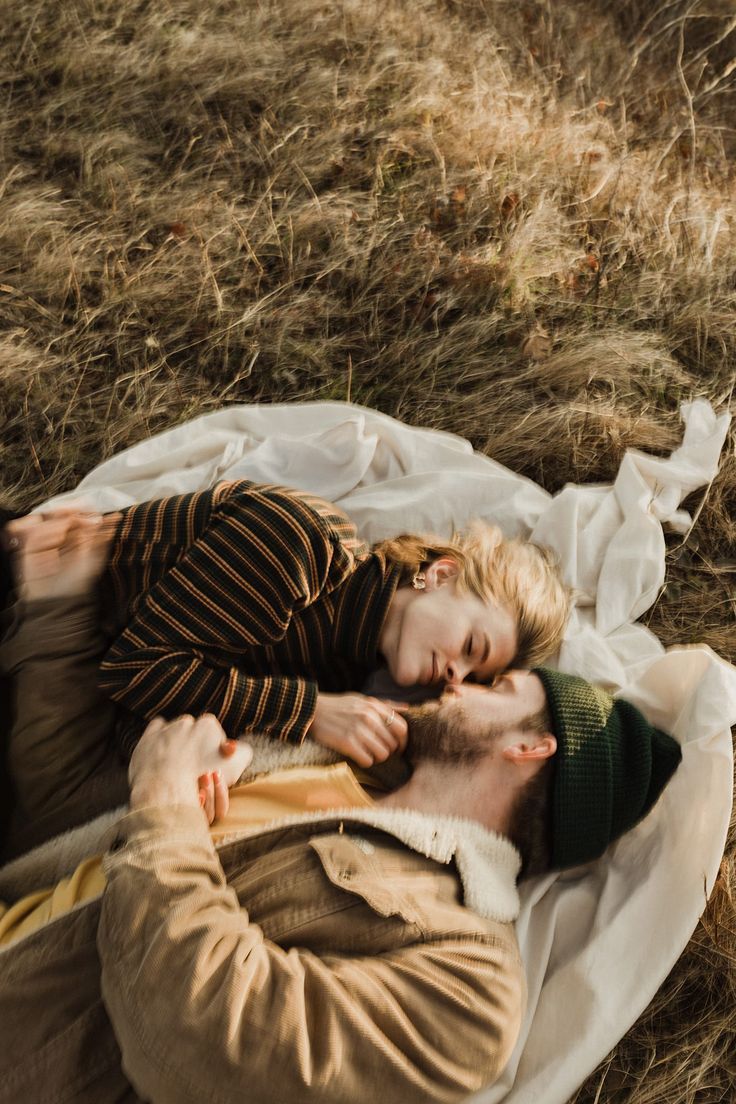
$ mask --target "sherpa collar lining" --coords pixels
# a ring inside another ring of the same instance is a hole
[[[376,807],[370,808],[356,808],[330,809],[278,818],[262,826],[260,831],[265,832],[279,828],[317,824],[326,821],[366,824],[392,835],[413,850],[441,864],[447,864],[454,860],[463,885],[465,904],[485,918],[505,922],[515,921],[519,910],[519,900],[516,882],[521,863],[519,853],[510,841],[497,833],[489,831],[476,822],[459,817],[435,816],[409,809]],[[234,833],[218,840],[218,848],[238,840],[243,833]]]
[[[263,832],[279,827],[339,820],[354,823],[364,823],[393,835],[410,848],[442,864],[454,860],[463,885],[465,904],[486,918],[507,922],[516,919],[519,907],[516,879],[520,866],[520,855],[508,839],[485,829],[477,823],[460,817],[434,816],[414,811],[376,806],[372,808],[331,809],[279,818],[263,826]],[[51,885],[71,873],[85,857],[104,850],[110,829],[128,810],[122,807],[52,839],[0,869],[0,899],[13,900],[44,885]],[[298,765],[324,765],[340,761],[339,756],[310,742],[300,746],[277,744],[266,737],[252,738],[254,758],[242,782],[266,772]],[[218,848],[241,837],[239,833],[220,839]]]

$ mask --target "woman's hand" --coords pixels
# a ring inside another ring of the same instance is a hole
[[[332,694],[319,692],[313,721],[308,733],[315,742],[339,752],[352,759],[361,767],[369,767],[376,762],[384,762],[392,753],[403,751],[406,745],[408,730],[406,721],[397,711],[407,707],[406,703],[379,699],[356,693]]]
[[[215,716],[207,714],[196,719],[187,715],[170,722],[157,718],[150,722],[133,753],[129,768],[131,794],[130,803],[132,809],[148,805],[182,805],[201,806],[210,824],[224,816],[229,808],[228,788],[235,784],[252,759],[252,749],[247,742],[228,740]]]

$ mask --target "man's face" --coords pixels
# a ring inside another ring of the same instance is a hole
[[[409,728],[407,755],[415,763],[425,760],[472,763],[483,757],[506,737],[523,730],[528,719],[537,715],[546,705],[546,694],[540,679],[530,671],[514,670],[499,676],[490,688],[466,683],[448,687],[442,697],[406,711]]]

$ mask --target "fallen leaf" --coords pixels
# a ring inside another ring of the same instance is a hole
[[[435,291],[430,291],[425,294],[421,300],[412,307],[411,313],[414,318],[419,321],[426,319],[429,314],[437,307],[439,300],[439,296]]]
[[[437,196],[433,199],[430,211],[430,219],[436,226],[446,229],[451,229],[457,226],[458,221],[464,218],[466,214],[466,188],[458,185],[448,196]]]
[[[466,214],[466,188],[463,186],[456,186],[450,194],[450,206],[452,210],[453,217],[457,220],[464,218]]]
[[[448,201],[445,197],[437,196],[433,201],[430,213],[430,217],[432,222],[437,225],[447,225],[451,220]]]
[[[505,218],[509,218],[513,214],[520,202],[520,195],[516,192],[511,192],[505,195],[501,203],[501,213]]]
[[[550,353],[552,345],[552,339],[547,331],[543,326],[538,325],[527,337],[522,344],[522,352],[527,356],[534,360],[539,361],[546,359]]]

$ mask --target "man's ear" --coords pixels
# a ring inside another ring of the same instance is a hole
[[[519,734],[519,739],[503,748],[502,756],[516,765],[522,766],[526,763],[541,762],[552,757],[557,752],[557,742],[555,737],[550,733],[539,734],[530,732]]]
[[[458,562],[449,556],[445,556],[432,561],[424,571],[427,590],[433,590],[449,582],[458,576],[460,569]]]

